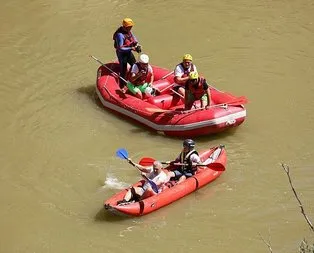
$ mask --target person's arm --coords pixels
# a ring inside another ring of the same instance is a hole
[[[210,95],[211,97],[209,85],[207,83],[205,78],[203,84],[203,89],[205,90],[207,97],[207,103],[205,107],[207,109],[210,105]]]
[[[124,37],[122,33],[118,33],[116,37],[117,46],[119,49],[119,51],[127,52],[130,51],[134,49],[135,51],[134,47],[126,46],[124,46]]]
[[[138,45],[139,43],[136,37],[133,32],[131,32],[132,35],[135,43],[134,43],[136,47],[137,43]]]
[[[175,83],[183,85],[184,84],[185,84],[189,77],[188,76],[184,77],[181,77],[185,74],[184,73],[180,65],[177,65],[174,71],[174,79]]]
[[[174,163],[179,163],[180,161],[180,154],[177,158],[171,161],[167,161],[166,163],[172,165],[176,164]]]
[[[129,158],[127,159],[130,164],[134,164],[134,166],[142,172],[145,173],[150,173],[152,170],[151,165],[150,167],[146,167],[136,163],[131,160],[131,158]]]
[[[190,160],[192,164],[192,166],[197,166],[195,165],[201,164],[201,160],[199,156],[197,154],[193,154],[190,156]]]
[[[186,81],[190,78],[188,76],[184,77],[180,76],[175,76],[174,79],[175,83],[179,84],[183,84],[182,85],[186,83]]]
[[[136,81],[142,74],[139,70],[136,64],[133,64],[132,69],[131,67],[131,71],[130,82],[132,83]]]

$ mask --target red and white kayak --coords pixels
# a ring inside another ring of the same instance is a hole
[[[123,199],[128,189],[125,189],[119,192],[104,202],[105,209],[116,214],[135,216],[141,216],[150,213],[179,199],[195,191],[213,181],[217,178],[224,172],[227,160],[226,154],[224,146],[217,146],[204,151],[199,154],[202,162],[207,166],[198,167],[197,173],[193,176],[178,184],[171,182],[168,187],[158,194],[142,200],[138,202],[133,202],[125,204],[117,204],[118,201]],[[132,186],[139,186],[143,184],[143,180],[140,180]],[[171,165],[165,169],[172,170]]]
[[[155,79],[153,85],[161,91],[159,95],[141,100],[131,94],[122,92],[119,87],[119,67],[118,63],[112,62],[99,67],[97,73],[96,88],[96,92],[100,100],[105,107],[118,114],[133,120],[155,131],[171,136],[191,137],[216,133],[235,127],[243,123],[246,117],[246,108],[243,106],[247,101],[245,97],[237,97],[229,93],[220,91],[211,86],[211,106],[207,109],[200,109],[198,101],[195,104],[195,108],[184,112],[184,102],[172,89],[174,82],[174,75],[169,70],[152,65]]]

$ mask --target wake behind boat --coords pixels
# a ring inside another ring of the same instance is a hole
[[[154,74],[154,78],[153,87],[161,92],[157,95],[149,98],[140,99],[127,92],[123,93],[119,87],[119,64],[115,62],[105,64],[101,63],[98,59],[92,56],[96,60],[102,64],[97,71],[96,92],[100,100],[104,107],[118,114],[135,121],[153,130],[169,136],[190,137],[217,133],[238,126],[243,123],[246,117],[246,110],[243,104],[247,103],[246,97],[237,97],[227,92],[223,92],[211,87],[211,104],[208,109],[200,108],[200,104],[196,102],[191,110],[184,110],[184,103],[180,97],[173,91],[174,77],[173,73],[167,69],[156,66],[152,66]]]

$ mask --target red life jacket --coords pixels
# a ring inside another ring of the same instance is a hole
[[[148,65],[144,66],[146,65],[141,65],[141,64],[137,62],[138,63],[134,63],[137,65],[139,72],[143,71],[144,73],[137,79],[133,82],[131,82],[135,85],[140,85],[146,83],[144,82],[149,82],[151,77],[151,72],[148,71]]]
[[[205,93],[206,95],[206,89],[205,91],[203,87],[204,79],[205,78],[199,78],[197,84],[192,84],[192,83],[189,79],[187,82],[187,87],[190,92],[191,92],[196,100],[200,99]]]
[[[118,28],[113,35],[114,44],[114,48],[116,48],[117,50],[118,46],[116,41],[116,37],[118,33],[122,33],[124,37],[124,42],[122,46],[123,47],[130,47],[135,45],[136,43],[136,42],[133,35],[130,31],[128,32],[124,30],[122,26]]]

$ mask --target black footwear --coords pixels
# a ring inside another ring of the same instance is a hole
[[[121,200],[117,201],[117,205],[126,204],[129,202],[124,199]]]

